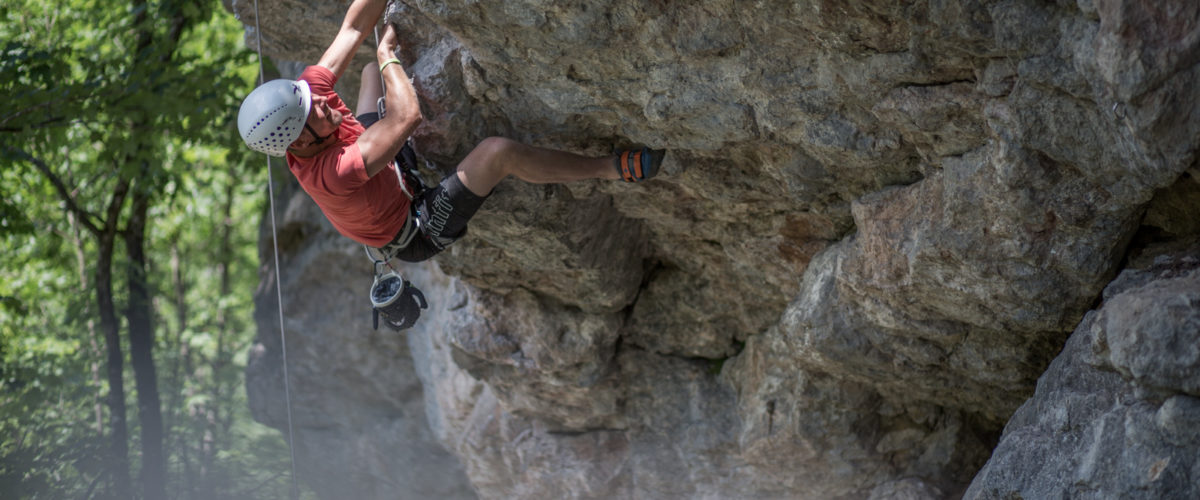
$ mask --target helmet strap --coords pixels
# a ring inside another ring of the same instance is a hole
[[[316,133],[314,129],[313,130],[305,121],[304,125],[305,129],[309,131],[314,137],[313,145],[319,145],[328,139],[333,135],[333,132],[323,137]]]

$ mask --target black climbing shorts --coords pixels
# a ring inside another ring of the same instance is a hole
[[[375,112],[370,112],[359,115],[356,115],[357,120],[363,125],[364,129],[368,128],[378,121],[380,117],[379,113]]]
[[[450,173],[439,184],[428,189],[413,200],[412,207],[418,226],[418,232],[407,246],[397,250],[395,241],[382,249],[385,254],[393,254],[395,258],[409,262],[417,262],[429,259],[466,234],[467,223],[486,199],[473,193],[461,182],[456,173]]]

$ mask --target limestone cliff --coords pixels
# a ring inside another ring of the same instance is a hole
[[[370,330],[370,265],[357,245],[338,236],[303,192],[283,190],[279,237],[287,346],[301,475],[326,498],[897,498],[1200,497],[1200,288],[1195,240],[1200,233],[1200,4],[1185,0],[971,0],[495,2],[404,0],[386,14],[403,32],[402,57],[421,96],[426,121],[414,140],[420,155],[446,173],[482,138],[499,135],[538,145],[600,155],[618,146],[641,144],[670,149],[664,176],[639,186],[605,181],[541,187],[510,180],[498,187],[461,241],[433,262],[402,269],[429,295],[431,309],[407,335]],[[345,3],[260,0],[263,51],[280,61],[315,61],[338,27]],[[273,262],[267,257],[259,305],[260,342],[253,353],[247,386],[258,419],[285,426]],[[253,1],[231,1],[255,45]]]

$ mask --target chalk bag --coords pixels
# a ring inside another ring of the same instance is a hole
[[[394,271],[383,274],[377,274],[371,288],[370,295],[373,308],[373,328],[378,329],[380,316],[382,316],[384,324],[396,331],[401,331],[412,327],[419,318],[421,310],[429,308],[422,292]]]

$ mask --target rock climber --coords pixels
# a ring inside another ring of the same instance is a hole
[[[483,140],[439,184],[417,194],[398,167],[397,156],[422,120],[416,92],[395,54],[399,38],[389,22],[378,41],[377,62],[364,66],[356,113],[352,113],[332,88],[368,34],[372,33],[387,5],[387,0],[353,0],[338,33],[316,65],[307,67],[296,80],[275,80],[258,87],[242,102],[237,123],[243,139],[251,149],[275,156],[285,155],[290,170],[341,235],[381,251],[385,256],[411,262],[429,259],[462,236],[469,220],[500,181],[510,175],[531,183],[562,183],[587,179],[620,179],[637,183],[656,176],[665,152],[646,148],[623,151],[614,156],[595,158],[525,145],[508,139],[494,137]],[[384,116],[376,111],[376,102],[382,95]]]

